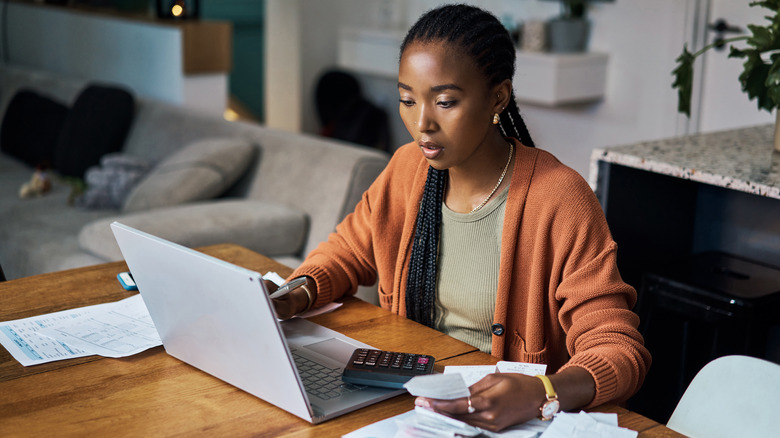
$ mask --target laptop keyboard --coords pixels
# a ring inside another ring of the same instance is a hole
[[[292,355],[299,373],[301,379],[307,393],[314,395],[322,399],[327,400],[337,398],[343,394],[363,389],[366,386],[351,384],[341,380],[342,368],[330,368],[299,355],[293,351]]]

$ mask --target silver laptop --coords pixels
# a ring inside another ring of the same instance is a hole
[[[372,347],[309,321],[298,318],[281,322],[277,318],[260,274],[148,234],[114,221],[111,228],[162,340],[167,353],[216,377],[312,423],[319,423],[354,410],[400,394],[406,390],[358,386],[342,382],[340,376],[354,349]]]

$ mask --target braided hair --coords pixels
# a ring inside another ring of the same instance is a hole
[[[402,56],[407,47],[413,43],[442,42],[458,49],[473,60],[487,80],[490,88],[507,79],[512,80],[515,70],[515,47],[509,34],[495,16],[475,6],[459,4],[442,6],[427,12],[410,28],[399,50]],[[406,288],[406,314],[408,318],[430,327],[434,327],[438,248],[441,219],[441,205],[449,171],[429,167],[423,195],[417,217]],[[526,146],[535,147],[530,134],[520,114],[512,91],[507,108],[499,115],[499,127],[505,137],[516,137]]]

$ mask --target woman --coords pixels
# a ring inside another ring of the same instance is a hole
[[[502,360],[546,363],[550,380],[517,374],[492,374],[471,387],[471,397],[453,400],[416,399],[416,403],[490,430],[501,429],[560,409],[570,410],[626,399],[639,389],[651,360],[637,329],[638,317],[631,312],[637,293],[622,281],[616,267],[616,248],[597,200],[582,177],[534,145],[519,113],[511,90],[516,52],[508,33],[494,16],[473,6],[449,5],[426,12],[410,30],[402,44],[399,71],[400,114],[414,141],[397,150],[385,170],[366,192],[356,208],[292,275],[307,278],[307,283],[274,303],[282,318],[319,306],[378,280],[380,303],[383,307],[468,342]]]

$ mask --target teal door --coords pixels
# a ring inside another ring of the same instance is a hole
[[[252,114],[259,121],[264,121],[264,94],[263,90],[264,78],[263,70],[264,50],[264,22],[265,0],[200,0],[201,18],[208,19],[230,21],[233,25],[233,67],[229,77],[229,91],[232,97]]]

